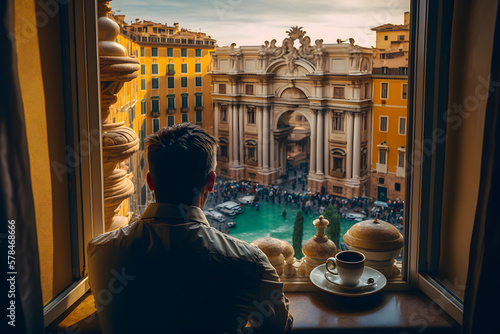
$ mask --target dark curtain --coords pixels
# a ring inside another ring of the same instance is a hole
[[[0,79],[0,229],[0,311],[0,333],[43,333],[43,306],[40,279],[39,259],[37,242],[34,203],[32,193],[28,151],[24,118],[24,114],[17,70],[17,60],[14,36],[14,0],[1,0],[0,5]],[[15,245],[9,244],[9,225],[15,229]],[[10,319],[15,319],[15,327],[9,324]],[[7,309],[13,304],[15,311]],[[11,318],[5,316],[12,314],[16,316]],[[15,288],[11,285],[10,282],[15,282]],[[15,291],[9,294],[11,287]],[[9,251],[12,257],[8,259]],[[15,279],[7,281],[10,277]]]
[[[500,120],[499,116],[500,102],[500,27],[499,12],[497,8],[497,18],[492,59],[490,85],[490,94],[487,104],[485,122],[480,185],[479,194],[471,243],[467,281],[464,304],[463,333],[500,333],[500,321],[499,317],[500,303],[500,214],[498,210],[500,206]]]

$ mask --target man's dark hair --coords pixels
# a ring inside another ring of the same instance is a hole
[[[215,170],[217,146],[216,139],[201,128],[191,123],[183,123],[167,127],[160,128],[158,132],[145,138],[145,144],[150,173],[156,196],[158,202],[193,204],[200,194],[209,173]]]

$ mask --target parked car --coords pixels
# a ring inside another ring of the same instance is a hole
[[[207,218],[207,219],[211,219],[220,222],[224,222],[226,219],[221,213],[217,211],[212,208],[208,209],[209,210],[204,211],[205,215]]]
[[[215,207],[221,212],[229,216],[234,216],[237,214],[242,212],[240,204],[237,203],[232,201],[228,201],[220,204]]]
[[[245,196],[238,199],[238,201],[242,204],[248,205],[252,205],[253,204],[255,200],[255,196],[251,195],[247,195],[249,196]]]
[[[364,214],[360,213],[348,213],[346,216],[347,219],[356,220],[356,221],[360,221],[364,220],[365,216]]]

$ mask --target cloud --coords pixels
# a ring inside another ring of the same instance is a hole
[[[403,24],[403,12],[409,10],[409,0],[275,0],[254,0],[250,1],[238,0],[186,0],[182,1],[144,0],[114,0],[110,3],[115,11],[119,9],[121,14],[125,14],[128,21],[138,18],[164,23],[171,25],[175,22],[179,22],[181,27],[197,31],[201,30],[217,40],[220,46],[235,42],[239,45],[260,45],[267,39],[275,38],[281,40],[286,37],[285,31],[291,26],[302,26],[312,39],[321,38],[327,43],[332,43],[338,38],[345,39],[351,37],[355,38],[357,44],[365,46],[375,45],[375,35],[369,28],[387,23]]]

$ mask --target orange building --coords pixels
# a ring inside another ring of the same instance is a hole
[[[372,73],[373,85],[372,159],[370,196],[378,200],[383,201],[399,199],[404,200],[406,188],[406,153],[408,78],[407,74],[408,66],[409,34],[409,12],[405,12],[404,16],[405,20],[403,25],[386,24],[372,29],[376,32],[376,48],[374,54],[374,64]]]

